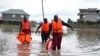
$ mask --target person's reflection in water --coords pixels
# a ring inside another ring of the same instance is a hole
[[[51,56],[61,56],[60,51],[51,51]]]
[[[49,55],[47,50],[45,50],[45,44],[41,44],[41,50],[39,54],[39,56],[51,56]]]
[[[30,45],[28,44],[19,44],[17,45],[18,51],[18,56],[30,56],[30,48],[29,50]]]
[[[46,50],[45,48],[45,44],[41,44],[41,50],[39,56],[62,56],[60,54],[60,50],[55,51],[51,50]]]

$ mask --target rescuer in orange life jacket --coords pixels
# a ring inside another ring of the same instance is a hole
[[[49,33],[50,35],[51,30],[53,35],[52,46],[52,50],[56,50],[57,49],[60,50],[61,48],[62,35],[63,33],[62,27],[63,25],[68,27],[72,29],[73,30],[72,26],[66,23],[59,18],[58,17],[57,15],[54,15],[54,18],[50,24]],[[57,47],[58,48],[56,48],[56,47]]]
[[[35,32],[36,34],[38,30],[41,26],[41,35],[42,43],[45,43],[49,37],[48,34],[49,28],[49,24],[47,18],[44,18],[43,21],[45,21],[41,23],[37,28]]]
[[[30,34],[30,36],[31,36],[31,27],[30,27],[30,22],[25,15],[23,20],[21,21],[21,23],[20,23],[20,32],[26,33],[25,34]],[[28,44],[28,42],[24,42]],[[31,38],[31,37],[30,37]]]

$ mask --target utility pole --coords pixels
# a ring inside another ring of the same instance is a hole
[[[44,9],[43,0],[42,1],[42,10],[43,20],[44,18]]]

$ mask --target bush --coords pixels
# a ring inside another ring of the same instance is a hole
[[[97,21],[95,22],[98,24],[100,24],[100,19]]]
[[[86,22],[84,20],[80,19],[79,20],[78,18],[77,23],[84,24]]]
[[[95,24],[96,24],[96,22],[90,21],[86,21],[86,24],[90,25]]]
[[[8,21],[0,20],[0,24],[10,24],[15,25],[19,25],[21,23],[18,21]]]

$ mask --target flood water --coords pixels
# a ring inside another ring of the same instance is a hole
[[[32,41],[30,45],[26,45],[20,44],[20,43],[16,38],[16,37],[18,33],[18,31],[13,31],[13,29],[11,30],[4,29],[0,28],[0,56],[100,56],[100,30],[94,29],[78,30],[80,29],[76,30],[73,31],[69,29],[65,29],[64,31],[63,40],[62,38],[62,43],[61,47],[62,46],[60,51],[51,51],[53,50],[46,51],[44,47],[45,47],[44,44],[41,44],[41,38],[40,33],[35,34],[33,31],[32,36]]]

